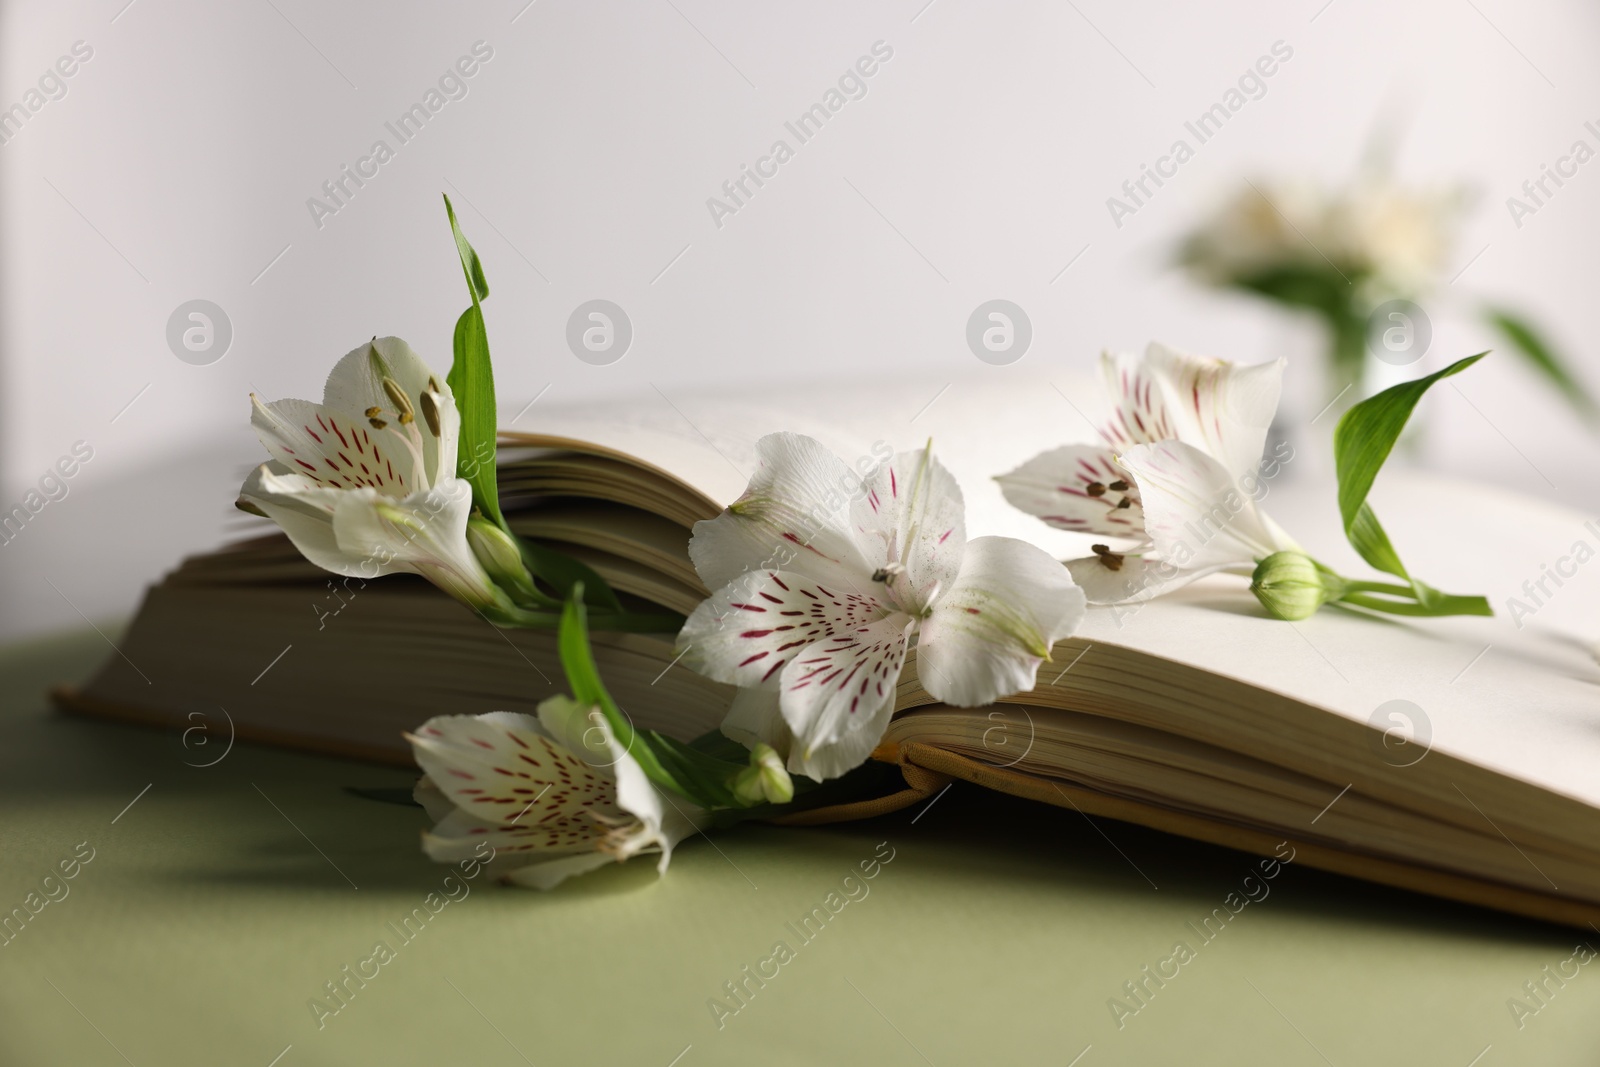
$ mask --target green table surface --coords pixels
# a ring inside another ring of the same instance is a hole
[[[4,840],[0,911],[20,906],[75,849],[94,856],[0,951],[0,1063],[25,1065],[604,1064],[992,1064],[1556,1065],[1600,1063],[1600,966],[1568,964],[1584,935],[1289,866],[1207,943],[1193,929],[1251,874],[1256,858],[957,784],[927,807],[863,823],[803,831],[755,825],[684,844],[663,880],[645,863],[610,869],[547,894],[473,882],[405,944],[390,929],[445,881],[419,851],[420,810],[351,795],[346,789],[408,787],[410,773],[238,744],[218,763],[226,728],[214,723],[215,742],[54,714],[43,695],[51,683],[78,679],[110,649],[93,631],[0,650],[0,742]],[[894,858],[807,943],[790,928],[885,842]],[[384,940],[394,957],[320,1027],[309,1002]],[[1162,961],[1181,940],[1193,957],[1118,1025],[1108,1002]],[[708,1003],[755,966],[783,940],[793,954],[719,1026]],[[1531,998],[1523,983],[1542,981],[1542,1001]]]

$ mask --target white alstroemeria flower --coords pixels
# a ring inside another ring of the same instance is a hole
[[[1032,544],[1004,537],[966,538],[961,489],[928,449],[897,454],[863,478],[810,437],[782,432],[762,438],[757,447],[762,464],[744,494],[719,517],[696,524],[689,550],[701,579],[716,592],[692,614],[678,637],[685,663],[706,676],[741,687],[723,731],[750,746],[763,741],[786,753],[789,770],[820,780],[838,777],[863,762],[880,740],[893,710],[896,685],[913,636],[921,685],[939,701],[973,707],[1031,688],[1055,641],[1071,633],[1084,614],[1084,598],[1062,566]]]
[[[1333,207],[1329,190],[1307,182],[1270,182],[1261,180],[1221,206],[1216,213],[1186,239],[1181,252],[1182,261],[1201,279],[1213,285],[1230,285],[1261,272],[1314,260],[1316,265],[1326,265],[1315,250],[1327,240],[1325,222]]]
[[[1417,295],[1436,282],[1449,255],[1452,228],[1464,200],[1461,190],[1402,186],[1384,173],[1369,173],[1337,189],[1305,181],[1256,181],[1225,205],[1186,240],[1180,257],[1197,277],[1215,286],[1247,283],[1263,273],[1294,268],[1337,272],[1343,282],[1371,287],[1373,297]]]
[[[635,758],[624,749],[599,711],[558,695],[539,704],[537,717],[508,712],[434,717],[406,737],[425,776],[418,784],[415,795],[438,824],[423,836],[424,849],[432,860],[446,864],[475,856],[480,843],[487,842],[495,849],[491,870],[504,881],[546,890],[571,877],[644,853],[659,853],[658,872],[666,871],[673,847],[705,825],[707,813],[685,800],[669,798],[649,780]]]
[[[449,385],[435,376],[403,340],[378,337],[345,355],[329,374],[322,405],[292,398],[265,404],[252,394],[252,426],[273,460],[254,471],[241,489],[240,506],[274,520],[311,563],[338,574],[368,578],[399,571],[422,575],[472,607],[486,607],[502,597],[469,545],[466,532],[473,501],[469,484],[456,477],[459,416]]]
[[[1252,366],[1183,354],[1152,342],[1143,357],[1105,353],[1101,366],[1115,412],[1101,431],[1105,444],[1064,446],[1042,454],[997,479],[1010,503],[1060,529],[1133,541],[1127,549],[1095,544],[1095,555],[1067,563],[1092,603],[1142,602],[1210,572],[1250,566],[1274,552],[1298,547],[1256,504],[1266,491],[1261,464],[1265,439],[1279,400],[1284,360]]]
[[[1374,178],[1359,182],[1334,207],[1326,224],[1327,235],[1334,248],[1343,248],[1352,261],[1367,266],[1382,294],[1418,295],[1440,278],[1450,253],[1453,225],[1460,213],[1464,197],[1460,191],[1403,187],[1387,179]]]

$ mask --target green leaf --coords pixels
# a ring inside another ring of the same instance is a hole
[[[1587,418],[1594,419],[1600,412],[1594,400],[1556,354],[1545,338],[1529,321],[1505,309],[1485,308],[1487,320],[1504,335],[1514,349],[1527,359],[1536,369],[1544,374],[1579,412]]]
[[[459,318],[454,331],[452,367],[447,377],[461,416],[461,433],[458,451],[457,474],[472,486],[475,506],[503,529],[507,525],[499,507],[496,474],[497,415],[492,364],[480,300],[489,294],[480,259],[462,233],[447,195],[444,202],[473,304]]]
[[[480,302],[490,294],[480,257],[461,231],[449,197],[443,197],[472,303],[459,318],[454,331],[452,367],[447,378],[461,414],[461,433],[456,474],[472,486],[475,506],[489,519],[511,534],[499,504],[496,463],[498,410],[495,397],[492,361]],[[552,549],[518,538],[525,564],[533,575],[551,585],[563,600],[576,588],[587,588],[594,605],[612,617],[625,616],[620,601],[602,577],[586,565]],[[647,628],[656,629],[648,617],[636,616]]]
[[[1339,505],[1347,536],[1364,518],[1386,546],[1387,541],[1370,510],[1363,515],[1366,499],[1377,474],[1385,463],[1416,405],[1429,388],[1438,381],[1459,373],[1488,354],[1480,353],[1461,360],[1431,375],[1391,387],[1355,405],[1341,418],[1334,435],[1335,456],[1339,487]],[[1374,566],[1389,573],[1404,576],[1404,569],[1393,569],[1399,562],[1391,546],[1387,548],[1387,558],[1380,560],[1363,556]]]
[[[747,758],[735,763],[726,762],[654,731],[649,731],[647,735],[650,746],[663,763],[670,765],[680,781],[692,784],[693,793],[702,807],[749,807],[736,798],[728,784],[734,775],[744,770],[748,765]]]
[[[573,699],[581,704],[596,706],[600,709],[617,740],[653,782],[705,807],[715,806],[716,798],[703,798],[695,787],[665,766],[645,736],[636,731],[606,689],[594,661],[587,630],[587,613],[583,603],[583,590],[580,583],[565,603],[558,632],[558,651]]]
[[[611,613],[621,613],[623,608],[615,593],[598,573],[582,562],[529,539],[518,538],[524,563],[532,574],[556,589],[562,599],[570,597],[575,589],[586,589],[586,600],[593,606]]]
[[[1484,597],[1447,595],[1413,578],[1366,500],[1373,484],[1420,399],[1434,383],[1459,373],[1482,358],[1485,352],[1461,360],[1436,373],[1391,387],[1355,405],[1342,417],[1334,434],[1339,506],[1347,538],[1364,560],[1378,570],[1405,579],[1421,610],[1414,614],[1493,614]],[[1360,603],[1359,599],[1346,597],[1347,602]]]
[[[719,729],[714,729],[690,741],[688,746],[704,754],[743,766],[748,761],[748,751],[743,744],[729,737]],[[809,778],[799,780],[809,782]]]
[[[1346,532],[1351,543],[1369,564],[1386,573],[1410,579],[1402,562],[1372,509],[1363,501],[1352,521],[1347,521]]]
[[[490,292],[479,256],[461,232],[448,195],[444,195],[444,199],[451,224],[452,232],[470,291],[475,304],[488,298]]]

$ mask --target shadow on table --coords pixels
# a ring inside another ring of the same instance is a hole
[[[0,748],[8,765],[0,780],[0,810],[21,812],[38,805],[73,805],[109,820],[133,800],[164,815],[146,848],[171,848],[180,862],[167,862],[151,876],[184,882],[298,892],[359,890],[413,896],[436,889],[445,871],[422,856],[417,840],[428,821],[420,809],[352,793],[352,789],[392,795],[410,789],[417,772],[239,744],[209,768],[191,765],[216,759],[216,753],[184,748],[177,730],[161,731],[63,716],[48,709],[44,694],[51,685],[76,678],[108,648],[101,637],[80,634],[0,652]],[[717,847],[761,862],[764,855],[806,848],[821,864],[866,857],[881,840],[915,852],[926,875],[948,879],[954,889],[1034,882],[1106,898],[1153,893],[1200,916],[1208,913],[1252,871],[1256,858],[1232,850],[956,783],[932,804],[863,822],[807,829],[749,825],[718,835]],[[1569,930],[1300,867],[1289,867],[1273,885],[1274,909],[1369,930],[1389,928],[1500,942],[1570,944]],[[634,863],[586,877],[577,892],[591,895],[635,892],[655,882],[654,864]]]

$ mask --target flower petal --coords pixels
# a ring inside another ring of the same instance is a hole
[[[432,485],[441,477],[455,476],[459,433],[459,415],[446,377],[437,374],[399,337],[384,337],[371,340],[350,351],[335,364],[325,384],[323,407],[352,419],[377,406],[391,429],[398,427],[396,405],[382,385],[385,375],[394,381],[410,401],[423,445],[426,484]],[[446,403],[435,402],[441,433],[435,438],[422,411],[422,394],[433,389]]]
[[[1153,555],[1188,571],[1234,564],[1251,563],[1291,544],[1279,544],[1282,535],[1267,525],[1253,501],[1241,490],[1225,465],[1194,446],[1178,441],[1134,446],[1118,458],[1138,483],[1145,512],[1145,527],[1153,545]]]
[[[1098,555],[1067,561],[1065,565],[1091,605],[1105,605],[1142,602],[1167,593],[1217,569],[1184,570],[1174,565],[1135,554],[1112,554],[1108,556]]]
[[[821,780],[844,773],[864,760],[881,737],[892,707],[910,633],[917,623],[911,616],[898,612],[864,624],[841,625],[827,638],[805,647],[780,674],[782,715],[796,738],[789,762],[789,770]]]
[[[591,872],[613,861],[613,856],[599,852],[588,852],[532,863],[507,870],[501,876],[501,881],[549,891],[568,878]]]
[[[606,748],[605,769],[613,778],[618,806],[641,823],[640,831],[630,835],[622,842],[617,854],[619,859],[625,859],[641,849],[656,843],[669,850],[671,845],[662,836],[662,826],[666,819],[667,808],[672,804],[650,780],[634,757],[618,740],[603,716],[595,716],[595,726],[603,739]],[[558,700],[572,701],[559,697],[544,702],[540,709]]]
[[[1085,445],[1071,445],[1044,452],[1009,473],[996,478],[1008,503],[1058,528],[1074,532],[1091,533],[1110,537],[1144,539],[1143,512],[1132,478],[1117,462],[1111,449]],[[1120,483],[1125,489],[1109,488]]]
[[[464,531],[472,503],[470,486],[452,477],[440,486],[399,499],[379,497],[374,489],[339,491],[333,513],[333,529],[341,553],[348,559],[358,561],[363,577],[400,570],[420,574],[469,605],[482,606],[497,602],[499,591],[470,548]]]
[[[931,442],[924,450],[901,452],[875,470],[865,481],[865,491],[850,509],[864,553],[875,569],[885,564],[900,564],[904,572],[889,579],[893,600],[904,610],[919,616],[933,602],[941,588],[948,588],[958,575],[966,541],[963,494],[953,475],[932,455]]]
[[[392,422],[379,430],[349,412],[294,399],[264,403],[253,395],[252,424],[262,444],[279,463],[329,489],[373,488],[388,496],[403,496],[431,482],[417,473],[415,446]]]
[[[937,699],[962,708],[982,705],[1033,688],[1037,670],[1056,641],[1071,634],[1084,617],[1086,599],[1064,566],[1036,547],[1020,540],[993,536],[976,538],[968,544],[959,578],[940,599],[918,633],[917,659],[920,682]]]
[[[793,432],[767,435],[756,444],[760,465],[744,494],[719,516],[696,524],[688,551],[703,582],[714,590],[747,571],[769,568],[791,571],[821,583],[846,586],[873,572],[861,554],[849,523],[849,499],[860,490],[860,478],[816,440]]]
[[[351,558],[339,549],[332,525],[334,491],[321,489],[309,479],[284,472],[280,464],[264,464],[253,470],[240,492],[240,500],[256,507],[279,526],[308,561],[325,570],[348,576],[375,577],[378,572],[360,573],[360,558]]]
[[[819,782],[837,778],[862,765],[881,741],[893,714],[893,700],[882,703],[870,716],[863,712],[851,725],[855,728],[844,731],[835,741],[806,750],[802,745],[796,744],[787,761],[787,769],[793,774],[801,774]]]
[[[1170,417],[1177,431],[1166,435],[1191,444],[1217,459],[1234,478],[1241,481],[1259,469],[1266,438],[1279,402],[1286,360],[1282,359],[1257,365],[1241,365],[1221,360],[1185,354],[1156,343],[1149,344],[1144,359],[1145,365],[1158,377],[1167,393]]]
[[[424,774],[415,784],[413,791],[413,800],[423,808],[431,820],[437,823],[456,810],[455,806],[431,778]]]
[[[788,753],[792,747],[793,736],[782,716],[779,691],[775,684],[765,688],[747,688],[737,690],[721,726],[724,735],[752,749],[759,743],[768,744],[780,753]]]
[[[644,851],[661,851],[658,871],[665,872],[672,849],[680,840],[698,831],[708,813],[687,801],[674,800],[651,781],[633,755],[622,745],[603,716],[564,695],[543,700],[538,709],[541,724],[587,762],[613,778],[617,805],[635,820],[631,827],[613,825],[606,839],[606,850],[620,862]]]
[[[1112,415],[1101,432],[1106,444],[1119,451],[1127,447],[1178,437],[1178,427],[1170,408],[1172,399],[1158,368],[1135,354],[1104,352],[1101,358],[1102,377],[1112,404]]]
[[[598,708],[580,703],[565,695],[557,695],[540,702],[536,709],[538,726],[564,749],[593,767],[609,768],[612,763],[611,749],[608,743],[612,736],[609,726]],[[604,776],[612,777],[607,769]]]
[[[528,817],[516,824],[503,824],[476,819],[471,813],[457,809],[449,814],[430,830],[424,832],[422,840],[425,853],[436,862],[446,863],[481,857],[481,846],[487,844],[494,849],[493,870],[499,871],[535,860],[584,854],[596,854],[611,858],[598,850],[610,834],[612,828],[586,815],[524,825]]]
[[[875,598],[816,582],[797,572],[772,570],[749,572],[733,579],[695,609],[680,632],[678,640],[686,665],[709,678],[742,687],[775,686],[784,667],[816,643],[885,618],[890,609]]]
[[[608,772],[594,767],[550,735],[540,721],[528,715],[498,713],[482,716],[455,715],[433,717],[407,737],[417,762],[440,792],[472,817],[499,825],[503,829],[527,829],[570,821],[592,823],[591,813],[615,819],[625,816]]]

